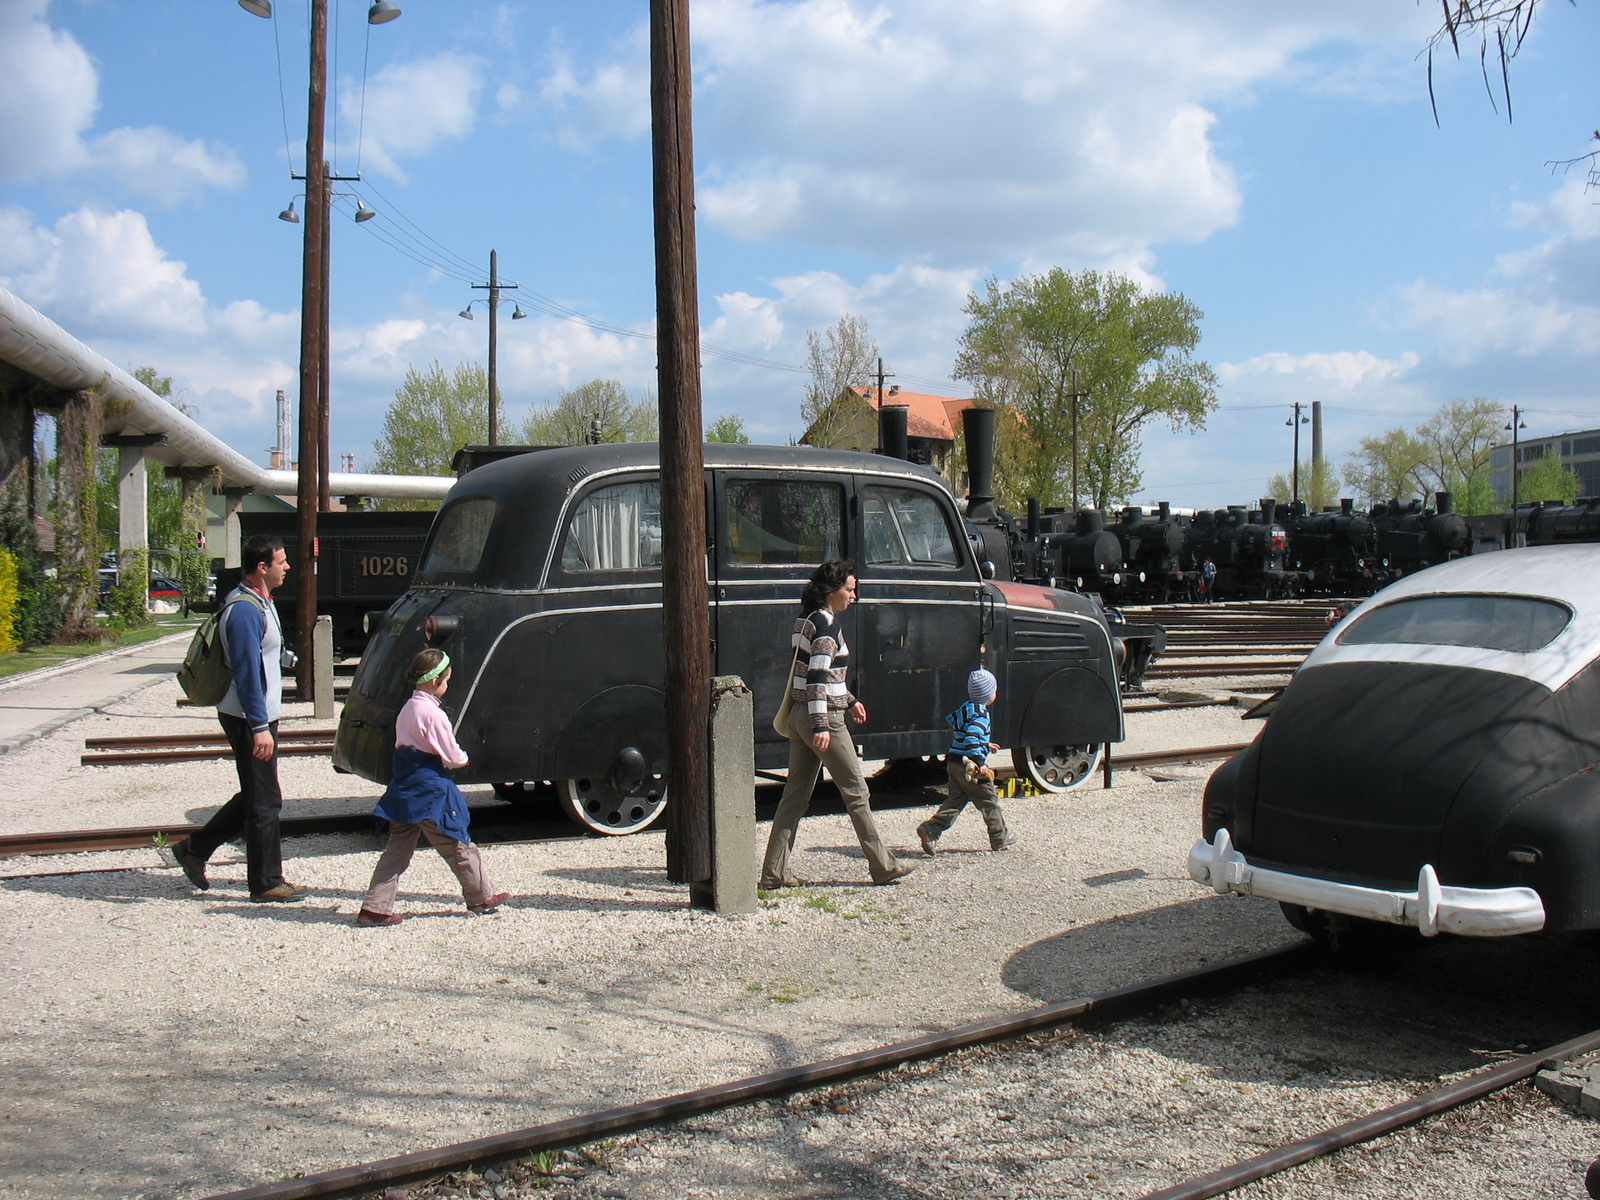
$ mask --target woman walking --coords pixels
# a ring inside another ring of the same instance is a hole
[[[875,884],[890,884],[913,871],[915,864],[897,859],[885,847],[875,827],[869,803],[870,796],[860,760],[845,725],[846,715],[858,725],[866,720],[866,709],[846,688],[850,654],[838,619],[856,598],[857,584],[852,560],[835,560],[819,565],[806,586],[792,637],[795,658],[791,674],[786,731],[791,745],[787,783],[772,824],[760,884],[765,889],[801,886],[788,865],[800,819],[807,809],[821,766],[825,764],[843,799]]]

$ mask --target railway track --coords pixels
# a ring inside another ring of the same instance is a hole
[[[352,1196],[371,1190],[429,1179],[454,1170],[495,1164],[657,1126],[687,1117],[885,1072],[909,1063],[1054,1028],[1084,1018],[1108,1019],[1147,1012],[1166,1003],[1239,987],[1269,972],[1305,971],[1317,961],[1309,947],[1303,944],[1254,954],[1080,999],[1047,1005],[1016,1015],[986,1020],[868,1050],[626,1106],[612,1108],[499,1135],[216,1195],[208,1200],[300,1200]]]
[[[708,1131],[701,1123],[671,1132],[663,1128],[684,1119],[808,1091],[816,1105],[828,1107],[839,1085],[877,1075],[876,1090],[910,1084],[925,1092],[929,1075],[897,1076],[908,1064],[1047,1033],[1065,1025],[1082,1026],[1145,1016],[1177,1003],[1156,1021],[1185,1021],[1186,1003],[1202,997],[1231,997],[1242,990],[1294,988],[1296,976],[1310,973],[1326,960],[1305,943],[1233,959],[1142,983],[838,1057],[478,1139],[216,1195],[209,1200],[303,1200],[349,1196],[496,1167],[506,1172],[515,1161],[553,1160],[558,1150],[658,1129],[666,1146],[696,1140]],[[1509,1059],[1469,1073],[1359,1117],[1271,1147],[1254,1156],[1142,1193],[1144,1200],[1203,1200],[1483,1098],[1532,1077],[1542,1068],[1600,1049],[1600,1031],[1592,1031]],[[670,1176],[695,1171],[695,1156],[672,1154],[659,1159],[649,1183],[665,1188],[683,1182]],[[962,1088],[960,1058],[950,1062],[948,1088]],[[717,1156],[722,1144],[712,1137],[698,1156],[704,1164]],[[746,1169],[733,1193],[747,1194],[752,1172]],[[704,1192],[720,1194],[712,1180],[696,1177]],[[918,1190],[899,1177],[895,1194]],[[838,1194],[836,1185],[818,1194]],[[861,1091],[873,1094],[871,1081]]]
[[[199,830],[200,825],[176,824],[0,835],[0,858],[146,848],[183,838]],[[1249,743],[1231,743],[1115,756],[1112,765],[1114,769],[1134,769],[1140,767],[1204,762],[1225,759],[1242,750]],[[282,819],[281,828],[284,837],[372,831],[375,819],[366,812]],[[495,805],[470,808],[474,832],[486,827],[529,823],[528,811],[516,805]],[[1008,766],[996,769],[996,777],[1002,780],[1014,777],[1015,771]],[[133,739],[101,739],[123,742]]]

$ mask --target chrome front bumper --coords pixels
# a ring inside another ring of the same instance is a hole
[[[1540,895],[1529,887],[1482,889],[1442,886],[1431,864],[1422,866],[1415,893],[1377,889],[1252,866],[1232,845],[1227,829],[1219,829],[1211,842],[1199,838],[1189,852],[1188,867],[1191,878],[1214,889],[1219,894],[1233,893],[1263,897],[1327,912],[1416,927],[1425,937],[1445,932],[1468,936],[1505,936],[1539,931],[1546,919]]]

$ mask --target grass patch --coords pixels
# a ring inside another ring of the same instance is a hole
[[[50,645],[21,649],[0,655],[0,679],[9,678],[83,659],[112,650],[138,645],[168,635],[193,629],[201,622],[198,616],[187,618],[173,615],[155,617],[152,626],[125,631],[119,639],[110,641],[87,641],[69,645]]]

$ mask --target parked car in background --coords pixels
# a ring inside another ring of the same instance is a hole
[[[1600,611],[1600,545],[1569,545],[1510,550],[1458,559],[1417,572],[1382,590],[1340,621],[1298,669],[1257,740],[1214,773],[1205,792],[1202,836],[1189,853],[1190,877],[1217,890],[1277,899],[1292,925],[1334,944],[1374,922],[1473,936],[1600,929]]]

